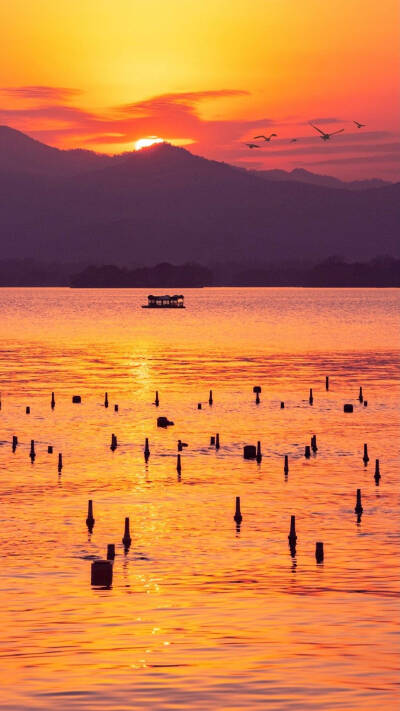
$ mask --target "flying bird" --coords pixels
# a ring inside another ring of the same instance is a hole
[[[273,133],[269,136],[261,135],[253,137],[255,139],[263,139],[267,142],[269,142],[270,141],[272,137],[276,137],[278,135],[274,133]]]
[[[330,139],[332,137],[331,136],[335,135],[344,131],[344,128],[338,130],[334,132],[329,133],[322,131],[322,130],[311,123],[309,124],[317,131],[321,134],[320,138],[325,141]]]
[[[357,127],[357,128],[361,129],[361,128],[366,126],[366,124],[359,123],[358,121],[353,120],[353,122]]]
[[[256,144],[251,143],[247,143],[245,144],[248,148],[252,149],[254,148],[258,148],[261,146]]]

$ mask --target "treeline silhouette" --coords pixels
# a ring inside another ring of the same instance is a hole
[[[213,272],[206,267],[195,264],[186,264],[179,266],[166,263],[162,263],[152,267],[144,267],[131,270],[112,265],[98,266],[89,266],[71,279],[71,286],[75,287],[106,288],[129,288],[133,287],[152,288],[164,287],[169,288],[178,286],[183,288],[188,287],[203,287],[213,283]]]
[[[349,262],[340,257],[332,257],[318,264],[280,263],[260,265],[243,265],[233,262],[221,262],[208,267],[193,263],[175,265],[164,262],[153,267],[127,268],[115,265],[91,266],[84,264],[43,263],[31,259],[11,260],[0,260],[0,286],[6,287],[51,286],[70,286],[78,288],[127,288],[170,289],[197,288],[205,286],[294,287],[400,287],[400,260],[387,256],[380,256],[367,262]]]

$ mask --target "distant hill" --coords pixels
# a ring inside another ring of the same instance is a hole
[[[388,181],[376,178],[352,181],[343,181],[332,176],[316,174],[301,168],[297,168],[290,171],[276,169],[268,170],[254,170],[248,171],[267,180],[280,181],[290,181],[306,183],[326,187],[353,190],[364,190],[386,186],[393,184]]]
[[[337,189],[290,180],[278,181],[225,164],[198,157],[184,149],[164,144],[113,158],[86,151],[59,151],[6,127],[0,129],[0,242],[2,259],[29,258],[50,261],[117,265],[197,262],[203,264],[228,261],[252,263],[292,259],[317,261],[335,253],[351,259],[370,259],[378,253],[400,256],[398,229],[400,221],[400,183],[362,190]]]

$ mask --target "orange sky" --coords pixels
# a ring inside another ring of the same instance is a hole
[[[189,147],[194,153],[248,167],[291,169],[301,167],[346,178],[378,176],[399,180],[399,48],[398,37],[399,17],[397,0],[336,0],[332,2],[310,0],[56,0],[14,0],[0,5],[0,122],[17,128],[47,143],[61,147],[83,147],[114,153],[132,148],[135,140],[152,134]],[[242,143],[259,133],[278,133],[272,144],[251,151]],[[324,143],[307,123],[311,119],[328,131],[344,127],[345,132]],[[368,125],[360,130],[352,124],[353,118]]]

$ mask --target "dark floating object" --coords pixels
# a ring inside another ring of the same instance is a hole
[[[380,466],[379,459],[376,459],[375,462],[375,470],[374,479],[378,484],[381,477],[380,470]]]
[[[235,511],[234,519],[237,524],[240,524],[242,521],[242,516],[240,506],[240,497],[237,496],[236,498]]]
[[[30,414],[30,408],[28,405],[26,408],[26,414]]]
[[[357,489],[356,496],[356,500],[355,513],[360,514],[362,514],[363,510],[362,504],[361,501],[361,489]]]
[[[105,391],[104,407],[107,408],[108,408],[109,404],[108,397],[108,393],[106,392]]]
[[[288,474],[289,470],[288,455],[285,455],[284,468],[284,473],[287,474]]]
[[[30,457],[32,461],[33,462],[36,456],[34,442],[34,440],[31,440],[30,449]]]
[[[261,447],[261,443],[259,440],[257,443],[257,450],[256,459],[258,463],[260,463],[262,459]]]
[[[13,434],[12,443],[12,450],[14,453],[18,444],[18,437],[14,435]]]
[[[154,403],[157,408],[159,405],[159,396],[158,391],[156,391],[155,396],[155,401]]]
[[[92,562],[91,569],[91,585],[96,586],[106,587],[106,588],[110,587],[112,583],[113,573],[113,566],[110,560],[97,560]]]
[[[252,445],[245,445],[243,448],[243,455],[244,459],[256,459],[257,453],[256,446]]]
[[[364,407],[367,407],[368,405],[368,401],[365,400],[363,404],[364,404]]]
[[[61,472],[63,465],[62,457],[62,453],[59,453],[58,456],[58,471]]]
[[[52,445],[48,445],[47,452],[50,454],[54,453],[53,452],[53,447]]]
[[[216,445],[215,444],[215,436],[211,436],[210,439],[210,446]]]
[[[295,517],[293,514],[291,517],[290,527],[290,531],[288,536],[289,544],[292,546],[296,544],[297,538],[295,524]]]
[[[52,392],[51,397],[51,408],[54,409],[55,405],[55,394],[56,393]]]
[[[158,296],[152,295],[148,295],[148,303],[142,306],[142,308],[175,308],[181,309],[185,308],[183,295],[164,295]]]
[[[107,560],[114,560],[115,556],[115,544],[108,544],[107,547]]]
[[[256,404],[259,404],[260,402],[260,398],[259,396],[262,390],[261,386],[254,386],[253,389],[253,393],[257,394],[256,395]]]
[[[359,394],[358,398],[360,403],[364,402],[363,401],[363,390],[361,386],[360,386],[359,390]]]
[[[86,524],[90,531],[91,532],[95,522],[95,520],[93,516],[93,501],[89,499],[88,504],[88,512],[86,522]]]
[[[210,406],[213,405],[213,392],[211,389],[209,392],[209,399],[208,401]]]
[[[218,450],[220,447],[220,442],[219,433],[217,433],[215,437],[215,448]]]
[[[368,451],[368,445],[366,444],[364,444],[364,449],[363,460],[366,465],[369,460]]]
[[[329,389],[329,376],[326,376],[325,381],[325,386],[327,392]]]
[[[180,474],[182,469],[181,464],[181,455],[179,452],[177,455],[177,464],[176,468],[178,473]]]
[[[117,412],[119,411],[119,406],[120,405],[116,404],[114,406],[114,411]]]
[[[169,421],[167,417],[166,417],[161,416],[157,418],[157,426],[159,427],[166,428],[169,426],[174,425],[174,422],[170,421]]]
[[[147,436],[145,439],[144,456],[146,460],[147,461],[150,456],[149,439]]]
[[[312,388],[310,388],[309,395],[309,404],[312,405],[313,405],[313,392]]]
[[[124,535],[122,541],[122,542],[125,547],[125,548],[129,548],[131,544],[130,528],[129,523],[129,517],[126,517],[125,520]]]
[[[305,452],[304,454],[305,458],[310,458],[311,454],[311,449],[309,445],[306,445],[305,448]]]
[[[115,451],[117,447],[117,436],[114,434],[112,434],[111,437],[111,442],[110,449],[113,451]]]
[[[314,453],[318,451],[317,443],[316,439],[316,435],[312,435],[311,440],[311,447]]]
[[[280,409],[284,409],[285,408],[285,404],[284,401],[281,401],[280,404]]]
[[[324,559],[324,549],[323,542],[316,542],[315,556],[316,558],[317,563],[322,563]]]
[[[344,404],[344,413],[353,413],[353,411],[354,409],[352,404],[346,403],[348,404]]]
[[[81,397],[80,395],[73,395],[72,399],[72,403],[78,404],[82,402]]]
[[[200,409],[198,410],[202,409],[202,404],[200,401],[197,406],[197,409]]]

